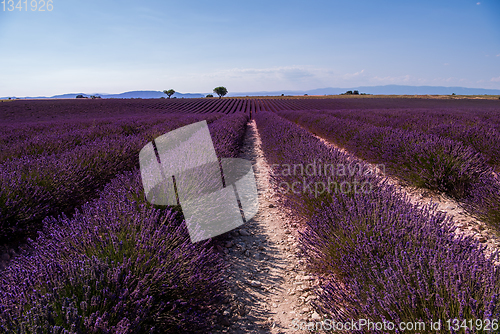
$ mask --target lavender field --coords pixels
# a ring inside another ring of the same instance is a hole
[[[251,322],[252,318],[231,306],[230,287],[235,284],[227,254],[259,258],[250,245],[239,251],[232,240],[238,233],[229,233],[192,244],[179,206],[155,206],[146,202],[139,169],[139,150],[156,137],[189,124],[206,120],[219,158],[235,158],[241,156],[250,126],[256,126],[263,157],[271,167],[268,172],[280,210],[290,215],[298,242],[293,252],[305,265],[308,276],[316,278],[304,297],[310,310],[301,314],[305,322],[333,319],[347,323],[351,319],[415,323],[449,319],[473,320],[469,326],[448,329],[453,333],[499,333],[500,301],[500,258],[485,249],[500,248],[500,100],[451,100],[394,98],[266,98],[12,101],[0,103],[0,327],[2,333],[191,333],[250,332],[230,325],[236,318]],[[416,188],[446,198],[487,229],[474,235],[461,233],[454,216],[431,205],[417,205],[401,188],[387,181],[398,180],[404,189]],[[361,328],[354,333],[401,332],[396,330]],[[255,333],[271,333],[273,327],[261,326]],[[316,164],[324,166],[323,174],[317,173]],[[383,174],[372,166],[383,166]],[[314,174],[307,171],[314,164]]]

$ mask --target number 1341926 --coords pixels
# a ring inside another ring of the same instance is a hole
[[[13,11],[17,10],[22,11],[53,11],[53,0],[20,0],[16,1],[12,0],[4,0],[0,2],[2,6],[3,11]]]

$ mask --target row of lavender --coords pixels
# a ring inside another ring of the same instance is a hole
[[[138,164],[137,156],[139,151],[147,142],[164,133],[181,126],[205,119],[209,122],[216,120],[220,115],[197,116],[172,114],[153,117],[131,117],[113,122],[107,120],[93,125],[89,122],[51,123],[36,125],[24,125],[3,131],[1,139],[7,148],[3,153],[4,160],[0,166],[0,239],[3,244],[37,231],[40,222],[45,216],[64,212],[69,213],[76,206],[83,203],[98,189],[105,185],[118,172],[130,169]]]
[[[489,164],[500,168],[500,133],[500,113],[499,108],[471,109],[450,108],[420,109],[397,108],[399,109],[351,110],[343,110],[327,111],[328,114],[333,115],[339,118],[348,119],[383,127],[389,127],[422,132],[462,142],[483,154]]]
[[[0,117],[5,124],[25,123],[27,120],[36,122],[45,121],[51,122],[55,120],[65,119],[69,121],[73,119],[87,119],[120,117],[127,115],[131,116],[146,115],[152,116],[159,113],[208,114],[219,113],[224,114],[241,113],[254,113],[268,108],[265,100],[257,99],[226,98],[222,99],[197,99],[192,98],[188,99],[107,99],[85,100],[76,99],[16,101],[0,104]]]
[[[490,223],[495,229],[500,229],[500,181],[483,155],[461,141],[454,140],[418,131],[388,127],[380,127],[354,120],[337,117],[328,113],[305,111],[290,111],[278,113],[284,117],[299,124],[314,133],[347,149],[358,157],[377,164],[383,164],[391,174],[395,175],[418,187],[424,187],[445,193],[460,201],[467,210],[486,222]]]
[[[170,114],[168,115],[132,116],[116,118],[107,118],[94,120],[62,121],[56,121],[35,123],[9,124],[4,125],[0,134],[0,144],[2,148],[0,155],[0,161],[13,160],[21,157],[28,156],[50,155],[67,151],[79,146],[88,145],[97,140],[109,137],[141,134],[150,138],[161,133],[164,120],[168,119],[170,123],[188,116],[184,114]],[[214,114],[205,116],[208,122],[224,116],[223,114]]]
[[[296,213],[304,215],[308,220],[300,238],[302,249],[311,269],[324,278],[324,284],[318,292],[319,296],[317,306],[325,318],[347,323],[352,319],[369,319],[373,322],[425,322],[429,332],[429,322],[448,319],[499,319],[500,270],[494,264],[494,258],[486,258],[480,245],[471,238],[455,235],[450,218],[437,212],[431,207],[417,207],[378,176],[373,168],[352,156],[327,146],[309,132],[273,113],[264,112],[256,115],[256,120],[266,158],[272,166],[272,175],[285,203]],[[479,328],[472,328],[470,332],[481,332]],[[365,327],[361,332],[375,332]]]
[[[99,194],[99,198],[84,205],[70,218],[64,215],[44,220],[45,228],[36,241],[31,242],[31,250],[15,259],[11,265],[0,274],[0,328],[6,333],[149,333],[206,332],[214,326],[220,311],[219,304],[224,297],[225,285],[223,273],[226,266],[209,241],[192,244],[182,218],[179,213],[171,208],[155,208],[145,202],[139,171],[135,169],[118,175]],[[247,118],[245,114],[236,114],[214,121],[209,127],[217,153],[225,157],[236,157],[243,139]]]

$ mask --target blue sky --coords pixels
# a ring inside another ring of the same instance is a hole
[[[10,11],[6,0],[5,10],[0,2],[0,96],[36,96],[78,92],[91,93],[118,93],[131,90],[160,90],[172,88],[180,92],[210,92],[216,86],[225,85],[230,92],[292,90],[306,90],[315,88],[369,86],[390,84],[470,87],[500,89],[500,0],[411,0],[305,1],[285,0],[220,1],[86,0],[53,0],[53,11],[32,11],[28,0],[28,9]]]

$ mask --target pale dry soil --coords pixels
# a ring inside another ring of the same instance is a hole
[[[254,121],[250,121],[248,126],[240,157],[252,161],[259,197],[259,211],[254,217],[239,228],[229,233],[223,245],[226,260],[230,266],[226,276],[231,289],[229,298],[224,306],[224,318],[221,322],[223,326],[221,333],[301,333],[294,324],[300,321],[316,321],[320,317],[309,304],[315,297],[312,289],[318,285],[317,279],[306,272],[304,262],[298,256],[297,230],[300,223],[287,212],[279,202],[269,178],[270,168],[263,155],[260,138]]]

